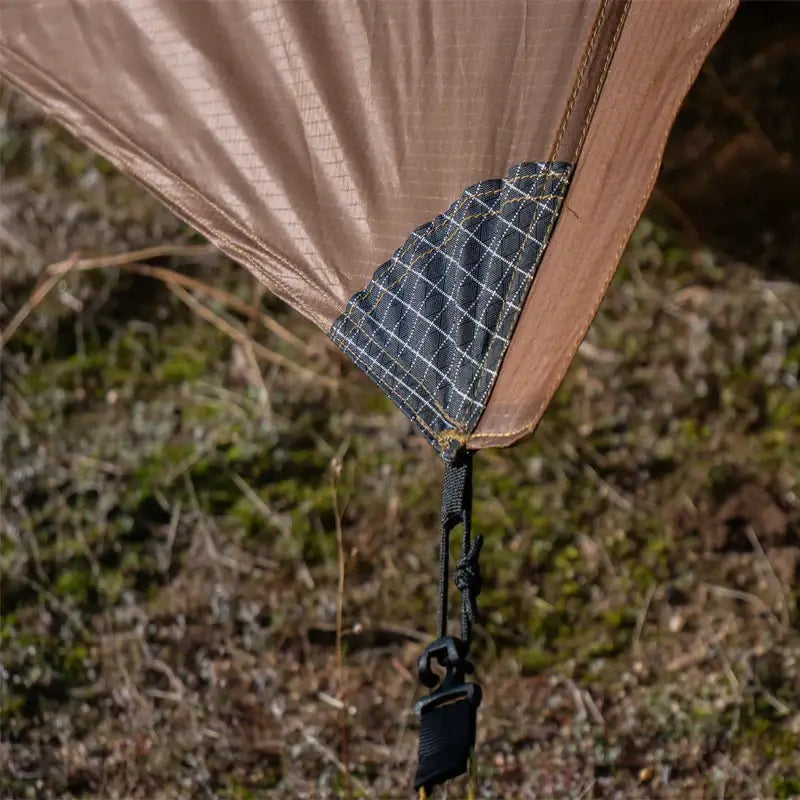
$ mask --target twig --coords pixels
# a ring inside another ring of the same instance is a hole
[[[647,592],[644,603],[638,615],[632,639],[632,652],[638,655],[640,640],[643,629],[656,588],[656,584],[652,583]]]
[[[782,716],[788,716],[793,712],[793,708],[789,706],[772,694],[763,683],[755,672],[751,672],[752,677],[756,683],[766,702],[770,705]]]
[[[760,608],[762,612],[766,612],[775,624],[780,627],[781,622],[777,617],[774,612],[764,600],[756,595],[750,593],[720,585],[703,582],[702,587],[715,594],[728,597],[752,604]]]
[[[430,634],[416,629],[386,622],[377,622],[374,626],[373,630],[377,633],[383,633],[424,644],[430,640]]]
[[[167,288],[201,317],[234,340],[243,345],[250,343],[257,355],[269,362],[294,371],[309,379],[322,384],[330,388],[336,388],[337,384],[334,380],[310,370],[250,339],[246,333],[218,315],[209,308],[201,303],[178,284],[166,283]]]
[[[671,212],[683,229],[684,234],[690,239],[693,247],[697,249],[701,249],[703,240],[693,222],[691,217],[667,191],[662,186],[656,186],[653,192],[653,198],[656,202],[660,202],[666,207],[667,213]]]
[[[271,317],[260,312],[256,306],[247,303],[231,293],[165,267],[156,266],[140,262],[167,256],[198,257],[213,254],[217,250],[210,246],[172,245],[162,245],[108,256],[81,259],[77,253],[67,259],[51,264],[45,269],[43,278],[36,287],[29,298],[0,335],[0,350],[5,345],[24,321],[49,293],[61,277],[72,271],[86,271],[114,267],[160,280],[167,284],[174,284],[199,291],[222,302],[236,311],[261,324],[288,344],[299,349],[308,355],[313,354],[310,345]]]
[[[596,702],[588,689],[583,689],[582,692],[584,703],[595,723],[599,726],[605,726],[606,724],[605,720]]]
[[[75,252],[66,259],[49,265],[45,270],[44,275],[29,297],[0,336],[0,351],[23,322],[50,292],[62,276],[74,270],[82,270],[103,267],[121,266],[136,261],[174,255],[189,256],[207,255],[215,252],[215,248],[208,246],[163,245],[109,256],[82,259]]]
[[[286,541],[292,552],[293,557],[299,562],[297,576],[309,590],[315,589],[315,585],[309,569],[303,558],[302,548],[292,535],[292,522],[289,516],[275,512],[255,491],[241,476],[234,472],[231,477],[235,483],[254,507],[268,523],[277,529]],[[277,568],[278,564],[274,561],[257,557],[251,554],[249,558],[257,564],[262,564],[271,569]]]
[[[264,558],[257,558],[253,556],[249,556],[250,563],[244,563],[218,550],[214,539],[209,520],[202,511],[190,474],[185,471],[184,480],[190,499],[192,507],[199,523],[199,529],[203,536],[203,542],[206,556],[213,562],[236,572],[249,575],[257,574],[259,569],[277,569],[277,563]]]
[[[243,343],[242,348],[247,365],[247,378],[249,382],[257,391],[259,406],[267,423],[271,424],[272,420],[272,409],[270,401],[270,394],[257,360],[253,345],[254,341],[251,337],[247,342]]]
[[[31,294],[6,327],[0,334],[0,351],[26,319],[50,292],[59,281],[63,273],[47,274],[37,285]],[[61,263],[74,266],[77,262],[77,256],[73,256],[70,260]]]
[[[735,695],[737,702],[741,703],[743,699],[743,695],[740,682],[733,669],[722,642],[722,638],[714,631],[713,627],[709,624],[707,628],[711,636],[713,649],[715,649],[722,662],[723,668]]]
[[[160,481],[163,486],[168,486],[175,480],[182,475],[187,473],[192,467],[209,453],[215,446],[213,439],[208,439],[190,453],[179,462],[170,467],[168,471],[162,476]]]
[[[748,106],[744,103],[726,87],[718,73],[710,61],[706,66],[705,72],[718,91],[726,107],[738,116],[745,127],[759,139],[779,162],[788,159],[791,164],[791,153],[784,154],[766,132]]]
[[[701,643],[703,648],[695,648],[692,652],[686,653],[672,660],[665,665],[667,671],[672,672],[683,670],[696,666],[710,659],[708,643],[704,638]],[[714,631],[714,635],[717,645],[721,644],[727,636],[731,633],[735,626],[733,620],[729,620],[723,623],[719,631]]]
[[[291,519],[287,515],[283,515],[273,510],[239,474],[232,472],[232,479],[248,500],[264,519],[266,521],[273,526],[285,537],[290,537],[292,533]]]
[[[345,579],[345,560],[343,542],[343,536],[336,483],[341,474],[341,462],[338,458],[334,458],[331,463],[330,481],[336,531],[338,563],[337,613],[336,622],[336,641],[339,699],[342,705],[340,712],[341,738],[341,758],[344,768],[345,794],[348,799],[352,797],[351,779],[349,765],[348,742],[348,727],[344,678],[343,647],[343,610]]]
[[[210,255],[218,252],[212,245],[159,245],[132,251],[128,251],[118,254],[89,258],[78,259],[76,264],[70,266],[70,262],[78,256],[73,254],[69,259],[52,264],[46,269],[47,273],[62,275],[74,269],[83,270],[119,266],[124,266],[131,263],[169,256],[178,256],[192,258]]]
[[[252,299],[250,305],[252,314],[250,324],[248,327],[248,332],[252,337],[255,333],[255,322],[258,315],[261,302],[265,289],[264,284],[258,281],[254,281],[252,289]]]
[[[607,497],[617,506],[625,510],[635,512],[640,511],[636,507],[633,501],[624,495],[607,481],[599,475],[599,474],[590,464],[584,464],[584,470],[587,475],[604,490]]]
[[[170,520],[167,532],[167,539],[164,550],[160,554],[161,567],[163,572],[169,572],[172,560],[173,549],[181,516],[181,502],[179,499],[171,509]]]
[[[343,763],[337,757],[334,752],[321,743],[311,732],[302,729],[303,736],[307,743],[312,746],[315,750],[327,760],[338,768],[341,772],[345,773],[347,769]],[[374,795],[363,782],[354,777],[353,782],[356,786],[361,794],[366,797],[371,797]]]
[[[165,283],[177,284],[189,289],[193,289],[212,297],[254,321],[260,322],[261,324],[288,344],[299,349],[308,355],[312,354],[312,349],[309,344],[290,331],[286,327],[267,315],[262,313],[255,307],[245,302],[233,294],[192,277],[168,268],[139,263],[117,265],[127,271],[160,280]],[[80,265],[76,270],[81,270]]]
[[[71,609],[52,592],[38,582],[23,575],[19,577],[22,583],[38,592],[49,604],[52,608],[69,619],[72,624],[87,640],[91,640],[91,633],[82,621],[80,615],[75,611]]]
[[[34,534],[32,525],[24,525],[17,529],[21,535],[28,550],[37,576],[42,585],[50,584],[48,577],[42,566],[40,552],[36,538]],[[22,512],[26,520],[30,521],[30,516],[27,510],[23,506],[19,506],[18,510]]]
[[[594,779],[590,779],[586,785],[586,786],[581,789],[579,794],[575,798],[575,800],[582,800],[590,795],[594,788],[595,784]]]
[[[318,699],[330,706],[340,711],[346,708],[344,703],[338,698],[332,696],[324,692],[320,691],[317,694]]]
[[[780,608],[781,622],[786,629],[790,626],[789,607],[789,602],[787,598],[787,594],[784,586],[778,577],[771,562],[763,548],[752,526],[748,525],[746,528],[746,534],[754,551],[761,557],[766,565],[767,570],[775,584],[781,599]]]
[[[157,658],[152,657],[147,647],[148,667],[160,673],[166,677],[173,690],[169,695],[176,697],[178,701],[182,701],[185,697],[187,693],[185,684],[180,680],[168,664],[162,660]]]

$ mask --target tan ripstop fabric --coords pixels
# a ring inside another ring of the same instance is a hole
[[[681,104],[705,58],[734,13],[736,1],[658,0],[632,3],[578,160],[576,172],[564,209],[521,314],[489,402],[468,446],[475,448],[509,445],[533,432],[567,370],[598,309],[629,238],[655,184],[668,134]]]
[[[67,127],[158,194],[169,206],[280,295],[327,330],[349,300],[415,228],[440,213],[469,185],[504,174],[511,163],[545,159],[557,132],[600,0],[516,0],[419,2],[332,0],[77,0],[0,0],[0,73],[38,101]]]
[[[508,444],[533,429],[587,328],[652,185],[667,133],[680,103],[707,52],[734,10],[730,0],[432,0],[184,0],[0,0],[0,75],[39,102],[46,111],[140,182],[276,293],[326,330],[412,231],[441,213],[471,184],[505,175],[515,163],[559,160],[578,164],[567,199],[470,447]]]

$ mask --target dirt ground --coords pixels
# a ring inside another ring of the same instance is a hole
[[[256,287],[245,271],[212,252],[176,251],[146,260],[161,273],[109,266],[63,273],[2,349],[0,517],[2,735],[0,745],[0,797],[12,799],[337,798],[351,797],[409,798],[416,743],[416,658],[435,627],[439,461],[398,411],[315,328]],[[642,798],[730,800],[800,798],[800,143],[796,89],[800,75],[799,14],[786,3],[768,15],[749,7],[741,13],[704,71],[673,135],[658,188],[585,343],[534,438],[515,448],[477,457],[475,528],[484,534],[482,616],[474,647],[485,695],[479,718],[479,796],[483,798]],[[0,331],[8,329],[48,265],[79,253],[101,257],[153,245],[198,246],[203,242],[138,188],[4,87],[0,96],[2,174]],[[337,520],[345,549],[343,680],[337,667]],[[444,797],[462,798],[465,784],[456,781]]]

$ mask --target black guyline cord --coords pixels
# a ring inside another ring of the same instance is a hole
[[[472,626],[478,619],[477,597],[481,589],[479,558],[483,540],[480,535],[472,539],[471,527],[472,495],[472,453],[462,449],[452,462],[446,462],[443,482],[440,551],[438,622],[438,639],[427,646],[419,660],[418,670],[421,683],[433,691],[416,703],[415,711],[420,721],[418,764],[414,785],[428,793],[436,786],[467,771],[475,740],[477,709],[482,699],[482,689],[476,682],[466,681],[466,675],[474,673],[474,667],[467,659],[471,642]],[[461,557],[456,566],[454,582],[461,592],[461,639],[447,635],[449,576],[450,534],[459,524],[463,529]],[[442,677],[432,669],[434,661],[445,671]]]
[[[453,462],[446,462],[443,483],[439,583],[438,630],[439,638],[447,637],[447,620],[450,535],[457,525],[462,524],[462,551],[454,577],[454,582],[462,594],[461,639],[470,644],[472,624],[478,620],[477,596],[481,590],[479,556],[483,543],[483,537],[479,535],[471,540],[473,457],[472,451],[462,450]]]

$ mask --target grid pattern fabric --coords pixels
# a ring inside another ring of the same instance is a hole
[[[528,291],[555,224],[569,184],[573,166],[562,162],[521,163],[511,168],[505,178],[487,180],[468,188],[445,213],[413,231],[392,258],[379,267],[365,289],[355,294],[329,332],[330,338],[381,387],[443,456],[451,459],[463,437],[475,428],[484,409]]]

